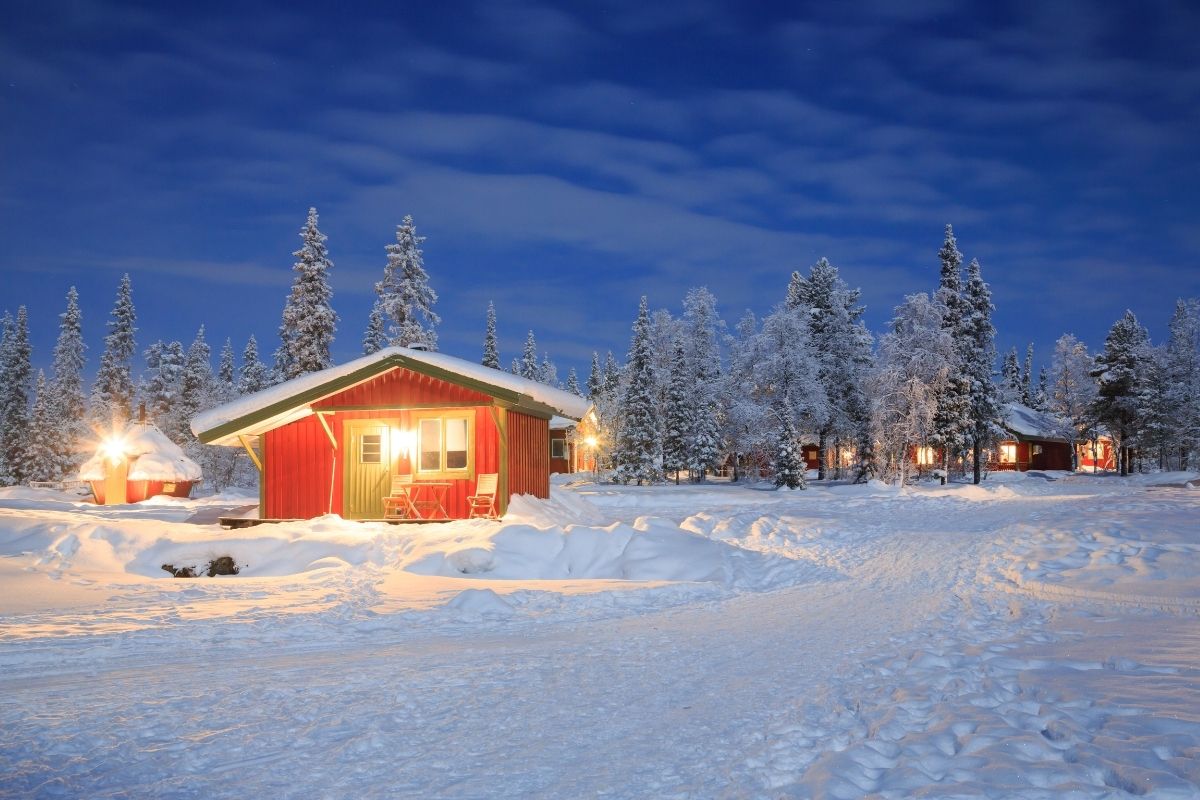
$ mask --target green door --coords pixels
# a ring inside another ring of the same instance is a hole
[[[381,519],[383,515],[382,498],[390,492],[390,459],[389,424],[376,420],[346,421],[343,440],[348,444],[345,456],[344,491],[343,509],[345,519]]]

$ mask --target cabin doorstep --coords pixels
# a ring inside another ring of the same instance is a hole
[[[498,474],[498,512],[504,514],[510,497],[521,493],[547,499],[553,462],[551,423],[563,430],[583,418],[591,404],[573,394],[444,354],[392,346],[349,363],[300,377],[197,415],[192,422],[193,433],[205,444],[245,447],[260,470],[260,519],[307,519],[331,513],[358,520],[385,518],[384,498],[390,494],[394,476],[410,476],[419,487],[436,489],[440,518],[466,519],[479,475]]]

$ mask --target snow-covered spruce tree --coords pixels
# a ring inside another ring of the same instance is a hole
[[[519,375],[524,378],[531,380],[538,380],[540,371],[537,355],[537,346],[535,337],[533,331],[529,329],[519,364]]]
[[[325,242],[327,237],[319,231],[317,210],[310,207],[306,222],[300,231],[302,247],[293,253],[297,260],[294,265],[294,281],[283,311],[279,333],[281,344],[275,355],[275,382],[287,380],[331,366],[330,350],[336,330],[338,318],[331,305],[332,291],[329,280],[329,272],[333,265],[329,258]]]
[[[176,442],[186,441],[190,434],[189,423],[178,403],[185,361],[185,354],[181,343],[177,341],[166,343],[158,341],[150,345],[144,354],[146,366],[139,391],[139,401],[144,403],[150,419],[167,437]]]
[[[1105,424],[1114,439],[1121,476],[1128,475],[1130,470],[1126,448],[1131,447],[1138,420],[1139,403],[1138,398],[1141,361],[1148,357],[1150,345],[1148,332],[1138,322],[1133,312],[1127,310],[1124,316],[1113,325],[1106,339],[1104,351],[1097,356],[1091,374],[1098,382],[1098,393],[1093,408],[1098,420]]]
[[[521,361],[514,357],[511,362],[509,371],[512,375],[521,376],[522,374],[522,368]]]
[[[615,393],[619,391],[622,375],[622,369],[615,358],[612,352],[608,351],[606,357],[604,372],[604,389],[608,392]]]
[[[35,398],[32,410],[30,427],[34,434],[29,437],[26,453],[26,460],[28,467],[27,481],[52,481],[61,479],[57,443],[49,434],[56,429],[55,402],[52,387],[46,380],[44,372],[39,369],[35,385]]]
[[[725,324],[717,313],[715,296],[705,287],[690,289],[684,300],[684,311],[681,332],[684,348],[688,390],[686,394],[690,424],[685,436],[686,467],[693,482],[703,482],[707,471],[718,466],[721,454],[721,431],[723,424],[723,408],[721,400],[721,360],[720,343],[724,334]]]
[[[807,310],[811,343],[819,363],[819,380],[826,394],[828,409],[826,421],[817,432],[817,443],[820,455],[817,479],[824,480],[827,476],[828,452],[831,447],[838,453],[837,470],[841,469],[840,452],[849,445],[858,451],[869,437],[869,417],[864,390],[865,374],[871,363],[872,336],[861,321],[865,308],[859,305],[860,290],[850,288],[840,277],[837,268],[821,257],[806,277],[795,271],[788,289],[787,307]],[[857,460],[861,463],[861,451]]]
[[[654,399],[654,383],[650,342],[650,321],[647,298],[642,296],[638,316],[633,327],[633,334],[626,371],[627,380],[619,402],[619,431],[614,454],[616,478],[623,483],[634,481],[639,485],[656,482],[662,478],[660,469],[662,445],[658,412]]]
[[[776,441],[772,466],[774,474],[774,484],[777,489],[785,486],[790,489],[806,489],[805,464],[800,452],[799,436],[786,410],[780,408],[776,416]]]
[[[6,312],[2,320],[3,334],[0,338],[0,485],[22,484],[28,481],[31,470],[29,461],[30,429],[30,405],[32,386],[31,346],[29,341],[27,311],[22,305],[14,318]]]
[[[50,480],[74,479],[85,455],[86,445],[91,436],[86,420],[86,399],[83,387],[83,371],[86,359],[86,345],[83,340],[81,315],[76,288],[72,286],[67,292],[67,309],[60,317],[60,330],[54,349],[53,376],[48,388],[51,398],[51,427],[46,430],[55,454],[55,461]]]
[[[677,340],[673,345],[671,367],[668,378],[666,398],[663,407],[663,431],[662,444],[664,472],[674,474],[675,484],[679,484],[680,472],[688,468],[688,437],[692,430],[690,397],[691,382],[682,341]]]
[[[1052,382],[1049,392],[1048,411],[1064,421],[1064,429],[1058,432],[1070,442],[1073,468],[1078,469],[1077,444],[1089,440],[1094,451],[1097,445],[1097,421],[1094,410],[1097,388],[1091,373],[1094,361],[1086,346],[1070,334],[1065,334],[1056,341],[1051,368]]]
[[[820,379],[820,364],[811,342],[808,321],[808,310],[804,307],[788,307],[785,301],[764,319],[756,347],[757,360],[754,367],[754,386],[757,400],[762,406],[768,436],[777,436],[783,429],[777,418],[781,415],[786,416],[798,437],[809,441],[826,422],[829,412],[828,400]],[[778,440],[767,440],[767,450],[773,456],[777,451]]]
[[[933,298],[943,306],[943,326],[954,343],[954,356],[948,376],[937,396],[937,407],[928,444],[941,451],[941,468],[949,472],[951,465],[969,446],[971,393],[970,382],[963,374],[963,366],[968,354],[964,327],[967,310],[961,275],[962,255],[958,249],[952,226],[947,225],[943,244],[938,253],[940,264],[939,287]]]
[[[598,353],[594,351],[592,357],[590,371],[587,383],[587,397],[594,402],[601,392],[604,386],[604,377],[600,367]]]
[[[992,377],[997,354],[995,343],[995,330],[992,320],[993,307],[989,285],[983,280],[980,264],[973,258],[968,267],[968,278],[964,291],[964,312],[960,353],[962,360],[960,369],[969,386],[969,411],[968,442],[971,449],[973,483],[978,484],[982,481],[983,451],[991,446],[1001,432],[1001,399]]]
[[[549,358],[548,354],[544,353],[541,364],[538,369],[537,380],[544,384],[558,388],[559,384],[557,373],[557,368],[553,361]]]
[[[1167,406],[1168,385],[1165,348],[1147,346],[1147,356],[1140,362],[1137,396],[1137,425],[1135,439],[1139,460],[1144,456],[1154,456],[1159,470],[1166,469],[1168,452],[1172,439],[1170,412]]]
[[[1023,380],[1017,351],[1014,346],[1006,355],[1004,359],[1000,377],[999,389],[1001,401],[1006,404],[1022,402],[1022,390]]]
[[[110,319],[107,324],[108,331],[96,379],[93,385],[88,415],[88,420],[92,428],[101,431],[122,430],[130,417],[134,391],[131,362],[136,350],[136,314],[132,299],[131,282],[129,275],[125,274],[122,278]]]
[[[176,443],[183,446],[196,440],[190,429],[190,421],[196,413],[216,403],[216,385],[211,366],[211,350],[205,339],[205,330],[202,324],[187,350],[179,385],[179,391],[176,406],[181,423]]]
[[[723,437],[728,447],[733,468],[733,481],[740,479],[740,462],[744,457],[755,470],[755,477],[759,477],[757,469],[768,462],[771,456],[767,448],[770,428],[766,418],[767,408],[762,402],[756,382],[757,366],[760,360],[759,355],[760,340],[757,320],[752,311],[747,310],[735,328],[735,335],[728,338],[729,366],[723,381],[722,402],[725,409]]]
[[[231,339],[227,337],[220,353],[216,387],[216,399],[221,403],[227,402],[237,396],[235,377],[236,371],[234,352]]]
[[[362,345],[364,355],[370,355],[375,353],[387,346],[386,324],[382,305],[377,300],[373,305],[369,315],[367,328],[364,334]]]
[[[565,386],[565,390],[579,397],[583,397],[582,391],[579,385],[578,378],[575,368],[571,367],[569,370]]]
[[[1175,465],[1181,470],[1188,470],[1200,445],[1200,301],[1180,299],[1177,303],[1169,325],[1169,336],[1165,348],[1165,363],[1167,390],[1166,400],[1177,459]]]
[[[1022,372],[1021,397],[1021,402],[1028,407],[1033,407],[1034,399],[1033,370],[1034,346],[1031,341],[1027,347],[1024,365]]]
[[[1031,399],[1031,407],[1039,411],[1044,412],[1048,410],[1049,394],[1049,385],[1047,368],[1043,365],[1039,370],[1037,385]]]
[[[912,449],[926,444],[932,428],[938,392],[945,381],[954,357],[954,343],[942,323],[943,306],[922,293],[908,296],[904,304],[898,306],[889,332],[880,337],[879,354],[871,381],[872,425],[875,439],[880,445],[884,479],[905,483],[910,475]]]
[[[496,311],[493,303],[489,300],[486,316],[486,326],[483,352],[482,365],[496,369],[501,370],[496,327]]]
[[[255,336],[251,333],[243,352],[237,387],[237,395],[244,395],[256,392],[268,387],[270,383],[269,370],[259,357],[257,342]]]
[[[437,349],[436,326],[442,321],[433,309],[439,297],[430,285],[428,275],[423,264],[423,253],[420,247],[425,238],[416,234],[412,216],[408,214],[397,228],[395,243],[386,246],[387,260],[383,279],[376,284],[377,302],[381,314],[388,324],[388,343],[393,346],[420,346],[432,351]]]

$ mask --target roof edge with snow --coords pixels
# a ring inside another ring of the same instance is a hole
[[[192,432],[205,444],[236,445],[238,435],[256,435],[312,414],[311,404],[371,379],[393,368],[402,368],[489,395],[504,407],[546,418],[561,417],[578,421],[587,413],[590,403],[574,394],[488,367],[440,353],[414,350],[401,347],[390,347],[344,364],[304,375],[196,414],[191,421]]]

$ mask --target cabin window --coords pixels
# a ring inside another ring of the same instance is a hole
[[[1002,443],[999,447],[1000,463],[1016,463],[1016,443]]]
[[[422,416],[417,422],[417,470],[424,478],[441,477],[446,478],[467,477],[473,467],[473,412],[456,412],[437,416]]]
[[[367,464],[378,464],[382,463],[382,436],[379,434],[366,434],[361,437],[359,455],[360,463]]]
[[[1032,455],[1041,455],[1043,452],[1043,446],[1039,444],[1032,444]]]
[[[551,439],[550,446],[551,457],[555,459],[564,459],[567,457],[566,450],[566,441],[563,439]]]
[[[933,448],[928,446],[917,447],[917,463],[922,466],[928,466],[935,463],[935,453]]]

